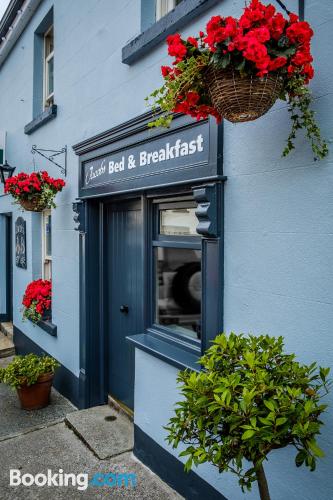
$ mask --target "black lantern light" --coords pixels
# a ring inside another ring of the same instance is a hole
[[[11,167],[7,162],[7,159],[4,164],[0,165],[0,171],[1,181],[4,185],[8,178],[12,177],[13,174],[15,170],[15,167]]]

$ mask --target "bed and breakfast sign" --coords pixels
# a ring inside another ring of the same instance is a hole
[[[207,123],[201,123],[195,126],[176,131],[138,143],[91,160],[83,161],[81,165],[81,176],[80,187],[83,195],[102,187],[106,191],[118,192],[131,189],[151,187],[158,185],[173,183],[179,179],[184,180],[206,175],[206,168],[209,162],[210,139],[209,134],[209,127]]]

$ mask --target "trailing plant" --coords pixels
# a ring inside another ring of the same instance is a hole
[[[5,368],[0,368],[0,381],[10,386],[15,389],[25,385],[30,386],[36,384],[40,376],[44,374],[54,373],[60,365],[55,359],[49,356],[38,356],[34,354],[30,354],[22,356],[20,355],[14,357],[13,361]]]
[[[46,171],[42,171],[29,174],[22,172],[17,175],[7,179],[5,185],[5,193],[11,194],[15,200],[15,202],[19,204],[23,201],[37,201],[36,209],[43,210],[47,208],[56,207],[54,200],[56,194],[62,190],[65,185],[65,181],[61,179],[55,179],[49,176]]]
[[[271,451],[293,445],[296,451],[295,462],[297,466],[306,465],[311,471],[315,470],[317,458],[325,455],[316,442],[316,438],[323,424],[320,418],[327,406],[320,401],[327,393],[331,383],[328,379],[329,368],[317,367],[316,363],[304,365],[295,360],[295,355],[284,353],[283,338],[246,336],[231,333],[218,335],[201,360],[202,370],[198,373],[187,370],[180,373],[178,378],[183,398],[176,406],[175,415],[171,418],[167,427],[168,441],[175,449],[181,442],[188,446],[179,455],[187,458],[185,468],[188,472],[192,466],[208,462],[217,467],[219,472],[230,471],[238,476],[241,488],[250,490],[253,482],[258,482],[261,499],[266,500],[270,498],[263,465]]]
[[[208,76],[212,69],[232,73],[233,77],[241,78],[264,79],[274,77],[281,87],[280,98],[288,101],[291,113],[292,127],[283,155],[287,155],[294,147],[294,141],[297,129],[304,128],[310,141],[315,158],[324,158],[328,153],[327,143],[322,139],[311,107],[312,97],[307,85],[314,75],[310,45],[313,32],[308,22],[299,20],[297,15],[291,13],[288,19],[278,12],[273,5],[264,5],[258,0],[252,0],[239,19],[232,17],[213,16],[207,24],[205,34],[202,30],[197,37],[189,37],[185,40],[178,34],[167,36],[168,52],[174,59],[172,66],[161,66],[164,85],[157,89],[146,99],[152,108],[155,118],[148,126],[161,126],[168,127],[172,119],[172,113],[182,112],[198,120],[205,119],[210,115],[215,117],[219,123],[223,118],[214,104],[210,90],[210,80]]]
[[[23,297],[22,303],[24,307],[23,318],[29,319],[34,323],[36,323],[42,319],[44,314],[51,309],[52,291],[52,284],[50,280],[46,280],[38,279],[28,284],[25,293]]]

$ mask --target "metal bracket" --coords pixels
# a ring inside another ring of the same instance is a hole
[[[32,155],[33,154],[37,153],[48,160],[59,168],[64,176],[68,175],[67,174],[67,146],[64,147],[60,150],[56,150],[39,148],[38,149],[36,145],[33,145],[31,151]],[[55,157],[62,154],[64,154],[64,165],[61,165],[55,161],[54,160]],[[52,154],[47,154],[50,153]]]

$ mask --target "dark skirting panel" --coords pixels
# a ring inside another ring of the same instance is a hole
[[[187,500],[200,500],[204,499],[215,500],[228,500],[208,483],[201,478],[193,471],[185,473],[183,464],[138,427],[134,424],[134,455],[162,479]]]
[[[61,394],[67,398],[77,407],[79,406],[79,379],[72,372],[62,365],[61,365],[55,375],[53,385]],[[30,339],[19,329],[14,324],[14,343],[16,351],[16,354],[23,355],[30,353],[33,353],[39,355],[50,355],[34,342]]]

